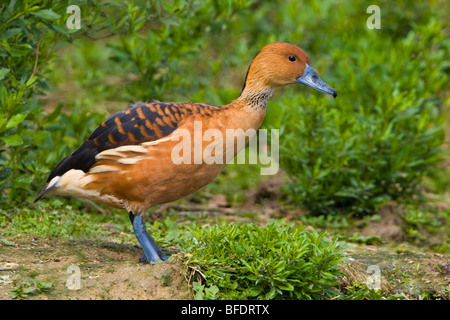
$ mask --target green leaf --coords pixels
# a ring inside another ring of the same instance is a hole
[[[292,284],[288,283],[279,283],[281,284],[277,284],[277,287],[282,290],[287,291],[292,291],[294,290],[294,286]]]
[[[3,125],[9,120],[4,117],[0,117],[0,132],[1,132],[7,129],[2,127],[4,126]]]
[[[50,9],[44,9],[35,12],[31,12],[31,14],[45,20],[54,20],[60,18],[60,15],[56,13]]]
[[[5,169],[0,169],[0,180],[4,180],[8,178],[11,174],[12,173],[12,169],[10,168],[3,168]]]
[[[275,298],[275,297],[277,293],[275,286],[274,288],[273,286],[267,295],[266,294],[266,299],[270,300]]]
[[[12,28],[6,31],[0,36],[0,40],[4,40],[3,39],[7,40],[12,37],[20,33],[21,33],[22,29],[20,28]]]
[[[31,286],[29,287],[23,288],[23,292],[26,296],[26,294],[31,294],[35,293],[35,291],[39,290],[35,287]]]
[[[70,37],[69,30],[67,28],[59,26],[60,25],[54,24],[50,24],[49,27],[50,28],[66,36],[66,37]]]
[[[263,292],[263,288],[259,286],[251,286],[247,291],[248,296],[251,297],[255,297],[259,295]]]
[[[6,137],[2,137],[1,139],[7,144],[11,146],[18,146],[22,144],[23,144],[23,142],[22,138],[18,135],[13,135]]]
[[[56,119],[61,113],[61,112],[63,105],[64,104],[59,104],[51,113],[46,116],[45,115],[44,122],[46,123],[50,123]]]
[[[32,77],[25,83],[27,84],[25,84],[27,88],[29,88],[33,86],[36,82],[36,80],[39,78],[36,75]]]
[[[219,292],[219,288],[216,286],[214,285],[205,289],[205,293],[207,298],[210,299],[214,298],[217,293]]]
[[[7,129],[15,127],[17,125],[23,121],[27,116],[27,114],[17,114],[10,118],[6,126]]]
[[[39,287],[37,288],[43,291],[49,290],[53,285],[52,283],[48,282],[40,282],[37,287]]]
[[[8,49],[8,53],[12,56],[10,57],[21,57],[26,55],[32,51],[32,47],[28,44],[14,44]]]
[[[11,69],[6,68],[1,68],[0,71],[0,80],[3,80],[7,73],[8,74],[10,70]]]

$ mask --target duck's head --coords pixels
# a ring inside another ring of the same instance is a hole
[[[336,98],[337,92],[321,80],[317,74],[311,66],[311,61],[307,54],[299,47],[288,43],[276,42],[265,46],[253,61],[248,70],[245,84],[243,90],[260,91],[265,91],[272,90],[278,87],[291,84],[300,83],[311,87],[321,92],[327,93]]]

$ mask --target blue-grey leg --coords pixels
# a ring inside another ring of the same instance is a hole
[[[144,251],[144,256],[139,259],[140,262],[149,261],[147,262],[153,264],[159,261],[166,261],[168,258],[168,256],[163,255],[162,251],[148,233],[144,224],[142,216],[136,216],[131,211],[129,217],[133,227],[134,232],[139,243]]]

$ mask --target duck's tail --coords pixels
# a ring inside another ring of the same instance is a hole
[[[59,181],[60,177],[61,176],[56,176],[51,180],[45,189],[44,189],[38,194],[33,203],[35,203],[41,199],[44,195],[53,190],[56,189],[57,182]]]

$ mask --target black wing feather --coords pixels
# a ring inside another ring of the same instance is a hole
[[[77,169],[88,172],[95,162],[95,156],[99,153],[105,150],[125,145],[135,145],[143,142],[156,140],[168,135],[177,128],[178,123],[173,121],[166,125],[162,125],[162,119],[167,116],[167,112],[178,112],[178,119],[182,117],[178,104],[168,103],[153,102],[151,103],[139,103],[123,111],[116,113],[105,120],[101,125],[97,127],[83,144],[76,150],[62,160],[51,173],[47,181],[51,181],[54,177],[59,176],[72,169]],[[188,114],[192,114],[192,110],[187,110]],[[160,121],[157,121],[158,117]]]

